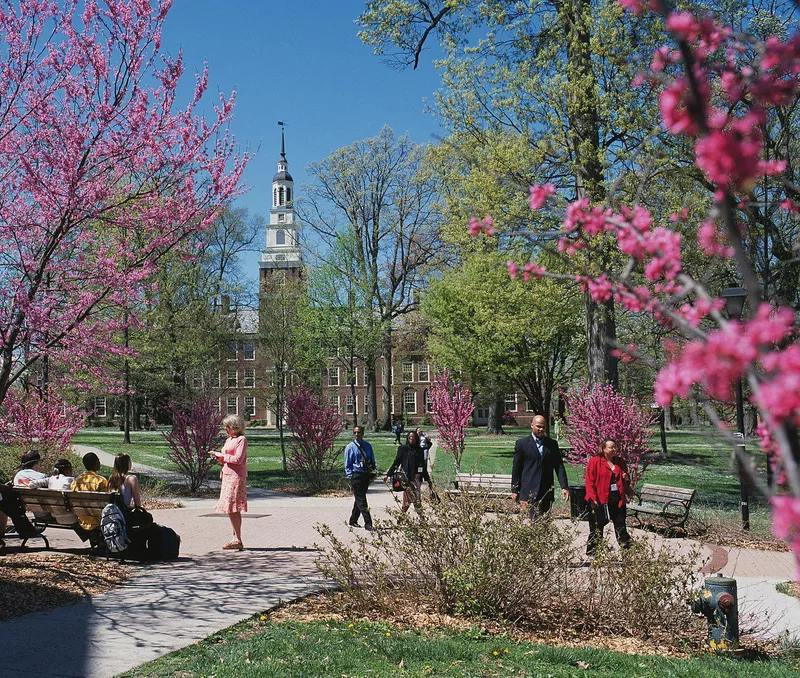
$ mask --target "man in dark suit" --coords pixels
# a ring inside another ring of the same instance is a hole
[[[538,414],[531,422],[531,435],[518,440],[515,445],[512,473],[512,497],[515,501],[519,499],[524,509],[530,504],[530,518],[549,511],[554,500],[554,474],[558,476],[564,502],[568,499],[568,481],[562,457],[557,442],[546,435],[546,419]]]

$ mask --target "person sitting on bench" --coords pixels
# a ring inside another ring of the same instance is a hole
[[[77,491],[100,492],[108,492],[108,480],[98,474],[101,465],[98,457],[94,452],[89,452],[83,456],[82,460],[86,470],[71,483],[69,489]],[[100,519],[94,516],[80,516],[79,521],[80,527],[87,532],[91,532],[99,529]]]
[[[13,478],[13,485],[16,487],[29,487],[31,482],[36,480],[47,479],[47,475],[40,471],[41,465],[41,455],[36,449],[28,451],[22,456],[21,461],[20,469]]]
[[[56,461],[53,468],[53,473],[51,476],[31,481],[28,486],[30,489],[40,488],[44,488],[60,490],[69,490],[71,484],[74,480],[74,473],[72,465],[69,459],[63,458]]]

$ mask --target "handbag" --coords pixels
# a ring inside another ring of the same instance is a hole
[[[392,491],[397,492],[403,492],[406,488],[407,490],[408,482],[404,472],[398,468],[392,475],[391,483],[391,487]]]

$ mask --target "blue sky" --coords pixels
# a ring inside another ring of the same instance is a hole
[[[245,180],[251,191],[235,203],[267,217],[270,188],[280,149],[280,131],[277,120],[286,121],[287,158],[298,196],[308,179],[305,168],[309,162],[321,160],[338,147],[375,135],[385,123],[401,134],[407,131],[415,142],[423,144],[442,132],[433,116],[424,112],[424,99],[432,100],[439,81],[429,55],[416,71],[393,71],[360,42],[354,21],[363,9],[365,0],[175,0],[165,25],[163,49],[172,55],[183,49],[186,72],[184,77],[187,97],[194,83],[193,72],[201,70],[204,61],[208,62],[210,93],[237,91],[237,103],[233,131],[240,145],[258,152],[246,171]],[[252,281],[257,280],[258,253],[251,254],[243,264]]]

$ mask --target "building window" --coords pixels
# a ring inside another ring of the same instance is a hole
[[[276,245],[285,245],[285,232],[283,229],[279,229],[276,233]]]
[[[351,416],[354,412],[354,397],[351,393],[346,396],[346,413]]]
[[[244,388],[255,388],[255,369],[244,369]]]
[[[339,387],[339,372],[338,367],[328,368],[328,386],[334,386]]]
[[[429,377],[429,365],[425,363],[418,363],[418,381],[423,382],[429,382],[430,378]]]
[[[394,393],[392,393],[391,398],[391,413],[393,414],[397,412],[396,408],[395,397]]]
[[[227,347],[226,360],[231,361],[236,360],[237,356],[237,341],[232,341],[227,343]]]
[[[278,188],[278,204],[280,205],[284,205],[285,203],[285,190],[282,186]]]
[[[406,391],[404,394],[404,409],[406,413],[411,414],[416,414],[417,410],[417,404],[416,406],[417,399],[416,397],[417,395],[415,391]]]
[[[402,364],[402,382],[413,382],[413,363],[407,362]]]
[[[244,343],[243,348],[244,360],[254,360],[255,358],[254,343]]]
[[[429,398],[429,393],[427,389],[423,393],[423,401],[424,411],[428,413],[432,411],[432,407]]]
[[[243,415],[248,418],[251,418],[255,416],[255,396],[244,396],[244,410]]]
[[[230,415],[234,415],[238,414],[238,400],[236,396],[230,396],[226,398],[226,414]]]
[[[278,191],[276,187],[273,191],[273,207],[277,206],[278,202]]]
[[[238,386],[238,372],[235,370],[227,370],[227,388],[234,388]]]
[[[94,416],[100,418],[105,418],[107,415],[107,402],[106,397],[95,397],[92,404],[94,412]]]
[[[277,220],[280,224],[281,223],[285,222],[285,213],[279,213],[277,216]]]
[[[511,412],[517,412],[517,393],[511,393],[505,395],[505,410]]]
[[[212,376],[212,387],[215,388],[219,389],[221,384],[221,371],[215,371],[215,372]]]
[[[268,371],[268,385],[270,389],[275,389],[277,381],[277,377],[276,370],[273,369]]]
[[[286,199],[287,203],[291,203],[292,199],[292,190],[289,186],[286,189]]]
[[[532,401],[528,400],[526,400],[526,412],[534,412],[534,409]]]
[[[338,394],[331,394],[329,398],[329,406],[334,409],[338,412],[340,412],[340,399]]]

